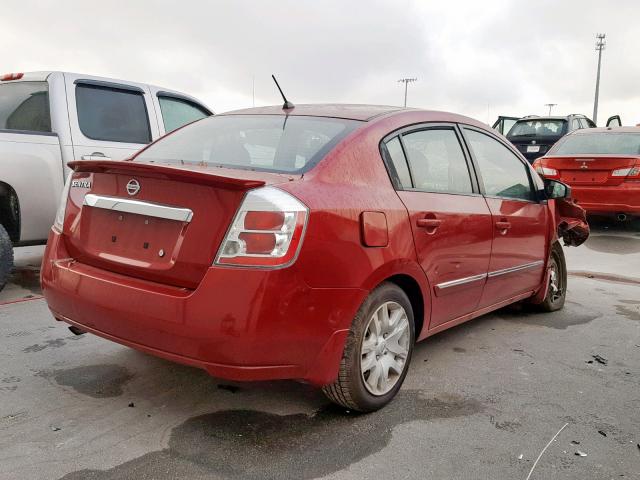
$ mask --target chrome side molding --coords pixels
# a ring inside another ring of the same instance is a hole
[[[173,207],[165,205],[123,198],[103,196],[92,194],[85,195],[83,205],[102,209],[134,214],[189,223],[193,216],[192,210],[185,208]]]
[[[435,286],[439,289],[445,289],[449,288],[479,281],[484,280],[487,276],[487,274],[481,274],[472,276],[458,279],[446,282],[440,283]]]
[[[533,262],[517,266],[491,272],[488,273],[488,277],[491,278],[520,271],[534,268],[543,265],[544,261],[541,260]]]

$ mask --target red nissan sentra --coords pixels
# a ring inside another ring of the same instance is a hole
[[[42,271],[43,292],[55,318],[113,341],[184,364],[200,367],[217,377],[236,380],[298,379],[321,387],[331,400],[351,409],[371,412],[394,398],[405,377],[415,341],[514,302],[525,300],[549,312],[563,307],[566,291],[566,269],[559,237],[576,246],[589,236],[583,210],[564,199],[570,191],[563,183],[542,180],[510,143],[480,122],[455,114],[375,106],[304,105],[285,109],[277,107],[255,108],[203,119],[166,136],[127,161],[78,161],[70,164],[73,169],[46,249]]]
[[[640,216],[640,127],[619,127],[617,128],[597,128],[579,130],[563,138],[543,157],[537,160],[534,164],[536,171],[546,178],[559,180],[571,186],[573,199],[589,213],[615,215],[621,221],[630,216]]]

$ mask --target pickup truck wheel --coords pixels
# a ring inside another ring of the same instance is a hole
[[[368,412],[377,410],[389,403],[400,389],[407,372],[414,344],[414,319],[411,304],[405,292],[394,283],[384,283],[371,292],[356,314],[348,336],[340,365],[338,379],[333,383],[323,387],[323,391],[330,400],[346,408],[362,412]]]
[[[10,273],[13,267],[13,247],[9,236],[4,227],[0,224],[0,290],[3,289],[8,279]]]
[[[562,248],[559,243],[555,243],[552,249],[549,262],[550,276],[546,297],[538,307],[543,311],[550,312],[562,309],[564,305],[566,296],[567,280],[567,272],[564,254]]]

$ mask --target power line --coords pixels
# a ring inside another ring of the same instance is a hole
[[[404,92],[404,107],[408,106],[407,105],[407,88],[409,83],[417,81],[417,78],[403,78],[399,80],[398,79],[398,83],[404,83],[405,87]]]
[[[600,81],[601,65],[602,51],[605,49],[606,43],[605,41],[606,35],[600,33],[596,35],[596,45],[595,50],[598,51],[598,61],[596,83],[593,116],[593,121],[597,124],[598,103],[599,97],[599,89]]]

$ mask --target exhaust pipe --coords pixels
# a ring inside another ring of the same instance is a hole
[[[627,215],[623,213],[618,213],[616,217],[618,221],[622,222],[626,220],[627,219]]]
[[[68,328],[73,334],[77,335],[81,335],[86,333],[87,332],[75,326],[69,326]]]

